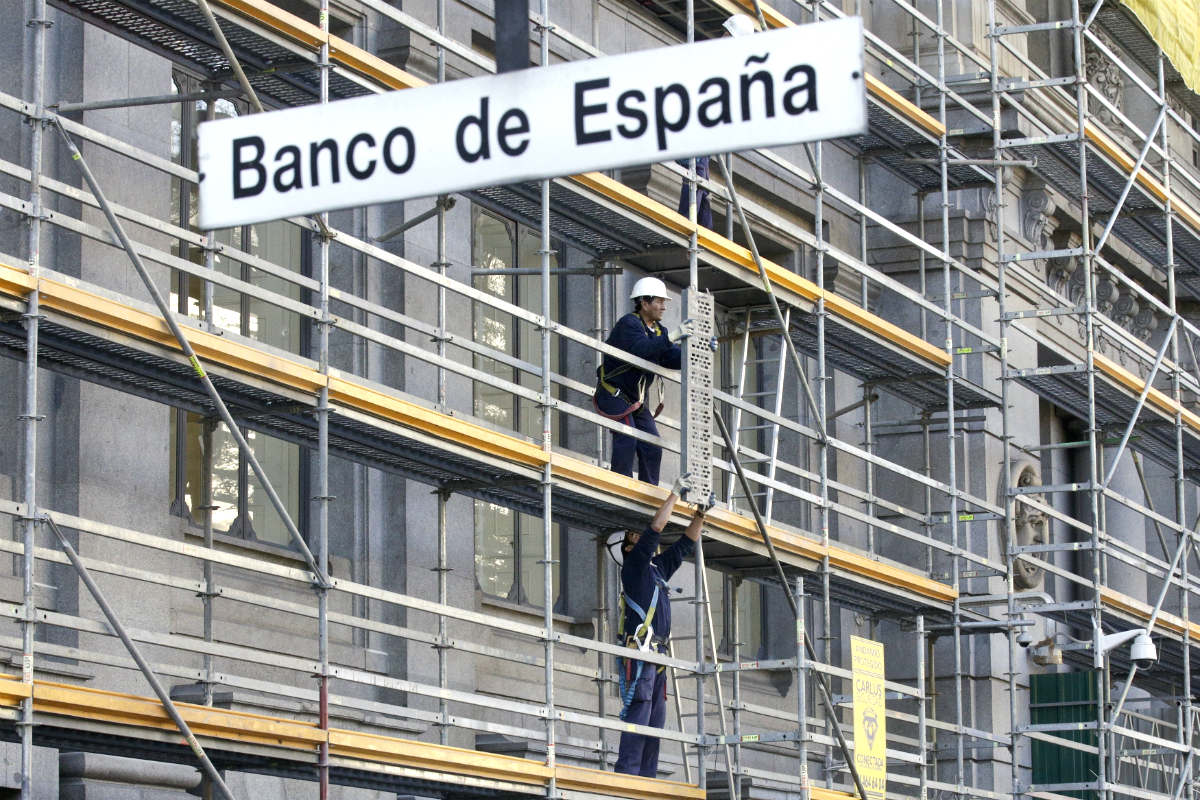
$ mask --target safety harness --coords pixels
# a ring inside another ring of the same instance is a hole
[[[622,363],[610,372],[606,373],[603,360],[596,371],[597,377],[597,387],[593,397],[593,406],[598,413],[607,418],[631,424],[631,417],[644,405],[647,382],[653,380],[653,375],[645,376],[639,381],[637,398],[624,398],[619,388],[610,382],[634,367],[628,363]],[[628,405],[618,413],[614,413],[604,410],[605,405],[610,409],[615,405],[611,402],[601,403],[601,392],[606,394],[605,400],[624,400]],[[658,403],[652,415],[656,419],[663,409],[664,388],[661,381],[657,384],[658,390]],[[660,335],[661,330],[656,322],[652,336]]]
[[[669,591],[657,571],[651,566],[655,584],[648,610],[643,609],[622,591],[619,598],[617,636],[618,643],[644,653],[650,651],[655,639],[652,622],[656,611],[661,591]],[[646,664],[643,660],[621,656],[617,656],[617,668],[620,694],[622,706],[619,716],[623,721],[626,717],[633,699],[638,681]],[[626,637],[624,630],[627,606],[641,621],[634,632]]]

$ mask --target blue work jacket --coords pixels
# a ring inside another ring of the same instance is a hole
[[[680,566],[684,557],[692,555],[696,546],[688,537],[682,536],[662,553],[655,556],[661,533],[647,527],[634,547],[624,554],[621,572],[622,587],[625,595],[648,613],[656,581],[661,581],[664,586],[660,591],[656,612],[652,620],[655,636],[665,639],[670,636],[671,624],[670,600],[665,584]],[[632,635],[643,621],[627,604],[623,631],[625,635]]]
[[[681,365],[681,348],[670,342],[667,332],[661,325],[656,324],[649,329],[637,314],[632,312],[620,317],[606,341],[610,345],[624,350],[644,359],[671,369],[679,369]],[[602,365],[602,380],[618,388],[628,404],[645,399],[645,393],[652,385],[655,375],[605,354]]]

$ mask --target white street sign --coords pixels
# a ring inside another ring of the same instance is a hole
[[[857,17],[753,34],[546,67],[201,124],[199,129],[200,227],[210,229],[316,212],[609,168],[859,134],[867,126],[862,25]]]

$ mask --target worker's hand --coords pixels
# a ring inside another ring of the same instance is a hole
[[[686,319],[681,322],[679,326],[671,330],[668,335],[669,341],[674,343],[691,334],[691,329],[692,319]]]
[[[713,352],[717,352],[719,344],[717,337],[712,337],[709,342],[709,347]]]
[[[676,478],[672,486],[671,492],[676,495],[682,497],[683,493],[689,486],[690,473],[683,473]]]

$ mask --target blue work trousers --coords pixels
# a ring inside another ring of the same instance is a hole
[[[666,709],[666,669],[655,664],[643,662],[641,674],[637,682],[634,695],[624,721],[628,723],[661,728],[664,724]],[[615,772],[656,778],[660,744],[659,738],[635,733],[623,732],[621,738]],[[659,652],[665,652],[665,646]]]
[[[632,477],[635,453],[637,458],[639,480],[655,485],[658,485],[662,451],[662,447],[614,432],[611,463],[611,470]],[[627,419],[627,423],[646,433],[657,436],[658,432],[653,416],[644,405]]]

